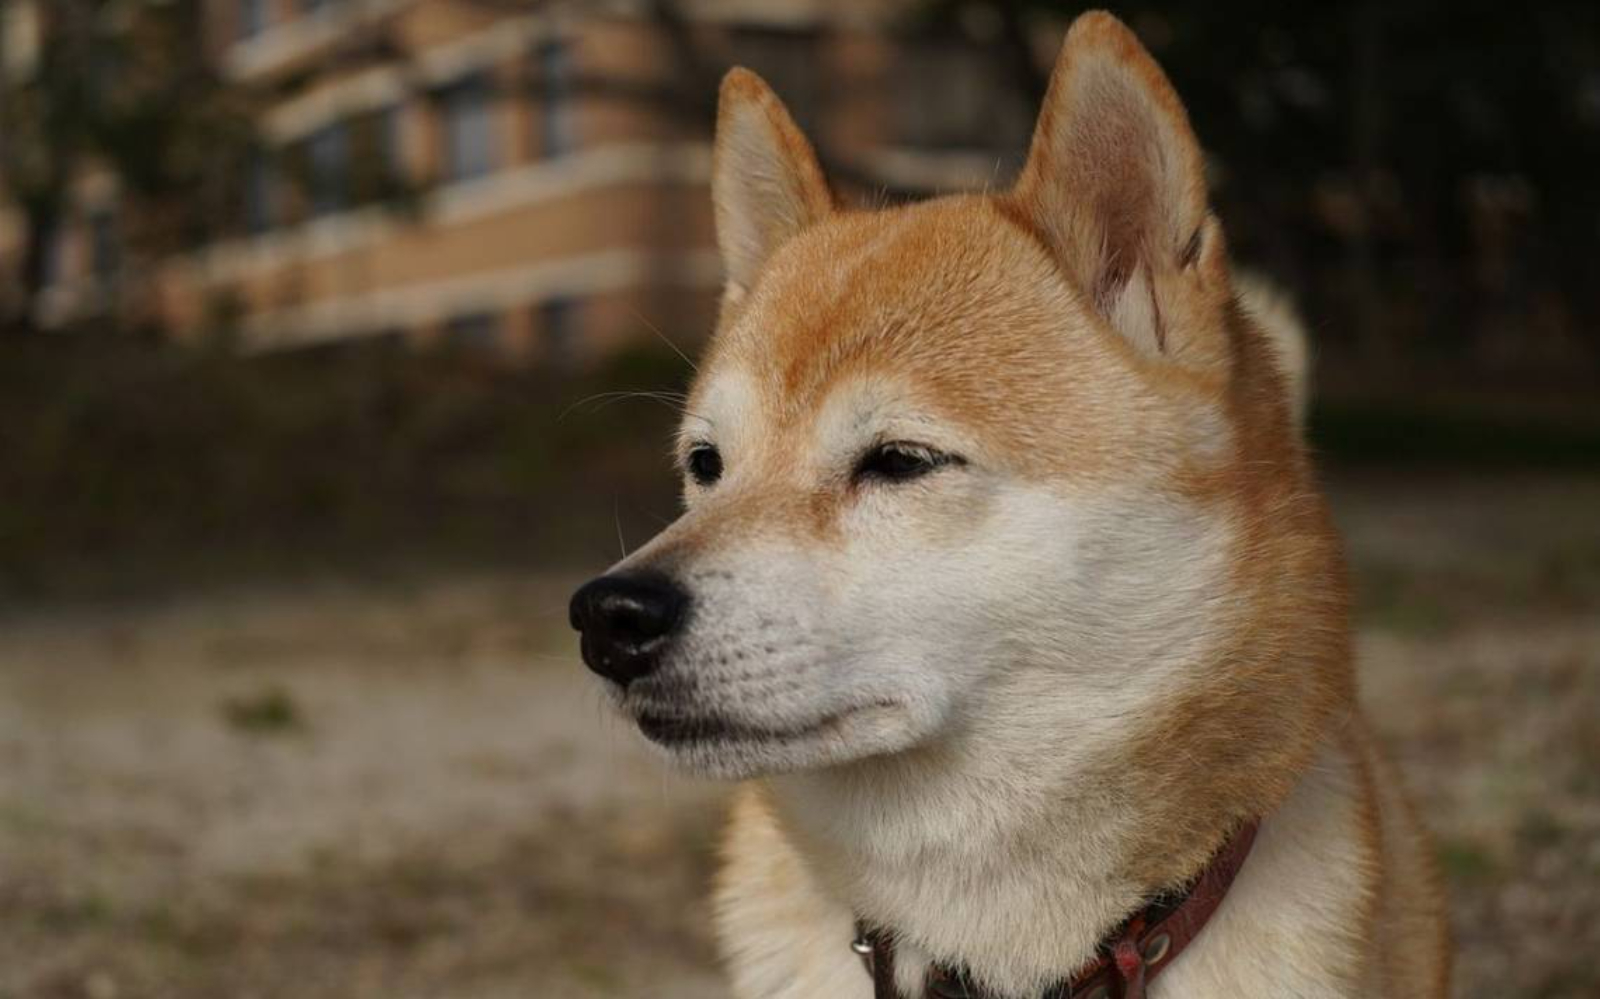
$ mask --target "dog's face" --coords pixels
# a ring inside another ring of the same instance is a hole
[[[1204,625],[1230,593],[1238,521],[1217,484],[1237,455],[1226,403],[1228,283],[1220,234],[1205,209],[1197,148],[1164,78],[1119,24],[1069,38],[1023,178],[1007,195],[954,197],[876,213],[836,211],[807,144],[764,84],[737,70],[724,86],[715,176],[719,236],[730,272],[721,325],[689,399],[677,447],[688,510],[675,524],[573,599],[586,659],[647,737],[692,770],[734,777],[829,766],[997,730],[1053,748],[1068,740],[1087,751],[1182,682],[1174,665],[1199,661],[1211,636]]]

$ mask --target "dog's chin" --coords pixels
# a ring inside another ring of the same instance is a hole
[[[917,740],[907,711],[892,702],[876,702],[831,712],[803,722],[773,723],[706,713],[665,714],[643,711],[634,718],[643,736],[675,766],[697,776],[733,780],[826,768],[904,749]]]

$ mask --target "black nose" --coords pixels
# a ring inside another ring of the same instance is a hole
[[[575,592],[570,605],[571,626],[582,633],[581,646],[584,661],[594,672],[624,685],[654,670],[665,647],[686,616],[690,598],[672,579],[658,573],[599,576]]]

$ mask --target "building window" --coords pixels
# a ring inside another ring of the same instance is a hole
[[[567,43],[558,41],[543,45],[536,51],[542,101],[539,114],[540,130],[540,155],[546,158],[554,158],[570,152],[576,146],[576,134],[571,95],[571,49]]]
[[[94,277],[101,282],[108,282],[114,278],[120,266],[120,250],[115,213],[109,209],[101,209],[92,213],[89,219],[91,266]]]
[[[495,169],[497,158],[495,135],[493,89],[488,78],[482,74],[461,81],[445,89],[440,97],[444,150],[443,161],[446,181],[459,181],[483,176]]]
[[[404,126],[401,107],[397,105],[385,109],[379,113],[379,142],[384,174],[391,182],[403,182],[407,177]]]
[[[537,329],[541,345],[541,354],[549,365],[558,369],[568,369],[573,365],[577,351],[576,302],[569,298],[552,298],[537,305]]]
[[[367,203],[395,198],[404,192],[407,180],[400,109],[397,105],[361,114],[351,119],[348,125],[348,170],[351,203]]]
[[[244,189],[244,220],[247,231],[252,234],[261,234],[271,229],[275,223],[274,172],[268,154],[259,150],[251,154],[245,168]]]
[[[490,353],[500,348],[500,324],[497,316],[492,313],[470,313],[454,316],[446,322],[444,333],[446,342],[450,347]]]
[[[240,39],[249,39],[261,33],[268,26],[269,14],[268,9],[270,0],[238,0],[239,35]]]
[[[349,131],[346,125],[341,122],[327,126],[312,134],[307,142],[307,158],[311,216],[318,217],[343,210],[349,204],[350,167]]]

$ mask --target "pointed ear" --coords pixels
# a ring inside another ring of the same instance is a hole
[[[725,305],[737,302],[752,285],[757,274],[776,247],[832,212],[835,203],[812,148],[779,99],[759,76],[741,67],[730,70],[721,83],[712,176],[716,231],[726,275]]]
[[[1221,301],[1215,288],[1208,295],[1206,285],[1220,280],[1225,296],[1226,272],[1220,229],[1208,213],[1202,155],[1182,104],[1167,78],[1130,30],[1109,13],[1095,11],[1080,16],[1071,27],[1051,78],[1026,165],[1012,193],[1016,208],[1046,240],[1063,269],[1115,329],[1142,351],[1199,361],[1197,354],[1216,354],[1217,346],[1193,342],[1206,324],[1192,312],[1206,300]]]

